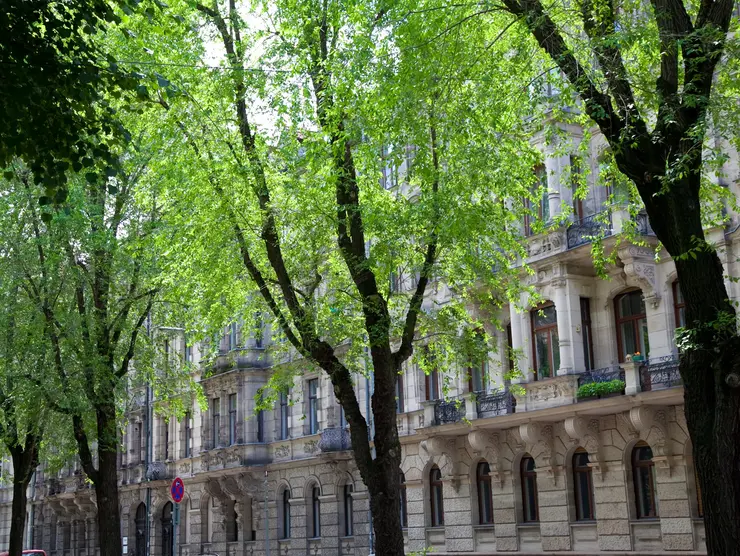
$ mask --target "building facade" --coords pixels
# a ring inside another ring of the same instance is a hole
[[[644,214],[631,214],[599,180],[602,142],[595,133],[586,149],[578,146],[578,129],[568,129],[573,151],[543,145],[545,192],[532,217],[551,220],[567,211],[569,222],[532,235],[527,221],[522,223],[532,273],[521,274],[538,295],[536,303],[527,293],[500,314],[501,329],[487,329],[499,342],[486,361],[464,373],[441,368],[427,374],[409,362],[398,379],[398,425],[403,450],[400,509],[408,553],[432,549],[436,554],[512,552],[704,552],[702,511],[683,408],[683,394],[676,355],[675,330],[684,323],[684,310],[673,261],[658,245]],[[121,524],[126,554],[161,556],[173,554],[175,513],[168,488],[175,475],[184,478],[186,493],[180,509],[176,551],[183,556],[211,553],[234,556],[282,555],[364,556],[372,552],[371,517],[366,489],[353,462],[345,420],[326,375],[319,373],[300,375],[271,411],[255,413],[255,397],[279,362],[269,360],[270,330],[248,335],[237,326],[227,329],[217,354],[202,360],[198,346],[189,347],[175,334],[170,340],[171,352],[211,372],[198,376],[207,400],[205,410],[195,403],[180,421],[147,416],[145,392],[133,392],[120,454]],[[38,470],[29,503],[29,543],[55,556],[91,556],[97,554],[95,532],[95,495],[76,465],[52,477]],[[706,231],[721,253],[728,276],[740,276],[735,255],[740,232],[734,219]],[[608,280],[598,277],[591,255],[592,238],[598,234],[607,250],[616,250],[615,262],[607,267]],[[11,488],[0,490],[0,528],[9,528]],[[368,407],[371,382],[358,375],[355,382],[361,407]],[[736,194],[738,170],[733,156],[722,178]],[[572,175],[582,171],[589,188],[585,198],[578,199]],[[502,378],[515,361],[523,374],[509,382]],[[432,293],[441,303],[450,292],[439,284]],[[740,287],[728,279],[732,299],[740,298]],[[619,234],[627,228],[637,233],[630,242]],[[151,454],[147,456],[147,426],[152,434]]]

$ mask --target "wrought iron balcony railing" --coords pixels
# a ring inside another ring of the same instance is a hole
[[[640,369],[640,385],[642,391],[658,390],[683,385],[679,370],[679,360],[673,355],[663,357],[650,359]]]
[[[513,395],[507,391],[502,392],[480,392],[476,393],[476,409],[478,417],[482,418],[515,413],[516,407],[516,401]]]
[[[567,230],[567,248],[570,249],[592,242],[595,237],[605,237],[611,235],[612,228],[610,211],[606,210],[583,218],[571,224]]]
[[[171,475],[169,466],[164,462],[152,462],[148,464],[146,471],[146,479],[151,481],[174,478]]]
[[[588,370],[581,374],[578,379],[578,385],[579,387],[586,384],[597,382],[609,382],[613,380],[620,380],[625,381],[625,371],[618,366],[612,366],[598,369]]]
[[[436,404],[434,409],[435,425],[440,425],[458,422],[464,418],[466,413],[466,406],[464,400],[453,400],[447,401],[443,400],[439,400]]]
[[[344,428],[336,427],[338,428],[327,428],[322,430],[320,434],[320,439],[318,445],[319,449],[323,452],[330,452],[341,451],[351,449],[351,440],[349,431]]]

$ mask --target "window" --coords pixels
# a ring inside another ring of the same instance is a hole
[[[288,439],[289,435],[288,420],[289,412],[288,397],[287,393],[280,393],[280,439],[284,440]]]
[[[537,177],[537,181],[532,191],[537,199],[537,205],[533,207],[533,202],[528,196],[525,200],[525,208],[526,210],[524,220],[524,232],[525,236],[529,236],[533,234],[532,227],[532,221],[533,217],[538,219],[543,222],[548,222],[550,217],[548,193],[547,172],[544,165],[538,165],[534,170]],[[534,214],[529,214],[530,211]]]
[[[345,429],[347,426],[346,417],[344,409],[342,405],[338,401],[339,417],[338,424],[340,429]]]
[[[427,400],[436,400],[440,398],[439,383],[439,375],[436,367],[427,374],[425,372],[425,391]]]
[[[490,470],[490,466],[486,461],[478,463],[476,474],[477,489],[479,516],[479,524],[493,524],[493,512],[492,489]]]
[[[184,457],[188,458],[192,456],[192,416],[190,412],[186,412],[184,419],[184,440],[183,438],[184,446]]]
[[[168,421],[164,420],[163,419],[162,423],[164,431],[164,460],[167,461],[170,459],[169,444],[169,425]]]
[[[652,458],[653,456],[651,448],[645,443],[640,443],[633,449],[632,456],[632,467],[635,496],[636,513],[638,519],[643,519],[658,518],[658,514],[656,490],[655,468]]]
[[[259,310],[255,316],[255,329],[254,333],[255,347],[258,348],[263,348],[263,323],[262,314]]]
[[[574,454],[572,460],[572,469],[573,473],[576,516],[576,521],[590,521],[595,519],[592,474],[592,470],[589,464],[589,457],[587,452],[583,449],[579,447]]]
[[[259,410],[257,414],[257,443],[261,443],[265,442],[265,437],[264,414],[264,410]]]
[[[615,299],[615,307],[617,331],[618,355],[625,361],[627,355],[632,355],[638,352],[645,357],[649,349],[645,304],[640,290],[636,290],[619,295]]]
[[[395,389],[396,403],[396,412],[399,414],[404,413],[405,410],[404,399],[403,375],[402,372],[398,372],[396,379]]]
[[[484,360],[482,362],[472,365],[469,369],[468,386],[470,392],[485,392],[487,385],[487,372],[488,362]]]
[[[188,345],[186,340],[185,342],[184,340],[184,361],[187,363],[191,363],[193,360],[193,350],[192,345]]]
[[[237,514],[235,510],[235,500],[228,500],[223,506],[225,531],[226,535],[226,542],[238,542],[238,535]]]
[[[583,200],[577,196],[578,189],[582,182],[581,161],[577,155],[570,155],[571,187],[573,203],[574,219],[577,222],[581,221],[584,217]]]
[[[228,399],[229,405],[229,445],[234,445],[237,441],[237,394],[230,394]]]
[[[318,379],[312,379],[308,381],[309,399],[309,434],[317,434],[319,429],[318,422]]]
[[[229,325],[228,346],[229,351],[237,348],[237,327],[236,323],[232,323]]]
[[[213,448],[218,448],[220,441],[220,398],[213,398],[211,407],[212,423],[212,442]]]
[[[352,496],[353,488],[352,484],[346,484],[344,487],[344,536],[353,536],[353,500]]]
[[[320,489],[318,486],[314,486],[312,490],[312,515],[311,528],[312,538],[319,538],[321,535],[320,508]]]
[[[590,299],[581,297],[580,301],[581,321],[582,327],[583,347],[585,370],[592,370],[595,368],[593,351],[593,342],[591,322]]]
[[[556,309],[552,302],[531,311],[531,320],[535,369],[535,380],[552,377],[560,366],[560,359]]]
[[[399,483],[400,481],[399,489],[400,509],[400,513],[402,528],[407,528],[408,526],[407,494],[406,489],[405,476],[403,472],[399,472]]]
[[[523,523],[539,522],[538,496],[537,490],[535,464],[534,460],[530,455],[525,455],[522,459],[520,465],[520,474],[522,495]]]
[[[291,534],[290,520],[290,491],[286,488],[282,494],[282,526],[281,531],[282,535],[281,538],[285,539],[289,539]]]
[[[443,486],[440,469],[435,465],[430,472],[430,478],[431,526],[434,527],[439,527],[444,526],[444,511]]]
[[[685,302],[678,281],[674,281],[672,285],[673,291],[674,306],[675,324],[676,328],[682,328],[686,326],[686,311]]]

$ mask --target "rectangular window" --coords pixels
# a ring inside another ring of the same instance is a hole
[[[434,368],[427,374],[425,374],[425,383],[426,399],[430,401],[440,399],[439,378],[438,370]]]
[[[229,445],[234,445],[237,441],[237,394],[230,394],[228,399],[229,405]]]
[[[583,347],[585,367],[585,370],[592,370],[595,368],[593,352],[593,343],[591,322],[590,299],[581,297],[580,300],[580,305],[582,329]]]
[[[167,461],[170,459],[169,446],[169,423],[164,419],[162,422],[164,429],[164,460]]]
[[[678,281],[674,281],[673,284],[674,312],[676,328],[684,328],[686,325],[686,308],[684,299]]]
[[[146,440],[145,423],[143,420],[138,424],[139,446],[140,462],[146,462],[146,449],[147,451]]]
[[[257,414],[257,442],[261,443],[265,442],[264,417],[264,410],[259,410]]]
[[[639,354],[647,359],[649,348],[648,333],[645,304],[640,290],[635,290],[618,296],[615,300],[615,307],[617,330],[618,355],[622,361],[626,361],[629,355]]]
[[[218,448],[220,441],[220,398],[213,398],[211,404],[212,440],[212,448]]]
[[[404,400],[403,373],[398,373],[396,380],[395,390],[396,400],[396,413],[400,414],[405,412]]]
[[[309,434],[317,434],[319,429],[318,418],[318,379],[312,379],[308,381],[309,401]]]
[[[580,158],[575,155],[570,155],[571,184],[572,198],[573,202],[574,220],[577,222],[581,221],[584,217],[583,200],[578,198],[577,194],[579,187],[582,183],[581,164]]]
[[[188,458],[192,456],[192,424],[191,422],[192,416],[190,412],[186,412],[184,419],[184,457]]]
[[[255,329],[254,333],[255,345],[256,348],[263,348],[263,321],[261,311],[257,311],[255,318]]]
[[[530,311],[532,330],[535,370],[535,379],[552,378],[560,365],[559,342],[555,305],[550,304]]]
[[[338,423],[339,421],[339,427],[342,429],[346,428],[347,423],[346,422],[346,417],[344,409],[342,405],[338,401],[339,418]]]
[[[486,392],[487,364],[487,360],[474,365],[469,368],[469,377],[468,384],[470,392]]]
[[[289,412],[288,397],[287,393],[280,393],[280,439],[284,440],[289,438],[289,431],[288,422]]]
[[[184,361],[187,363],[191,363],[193,360],[193,350],[192,345],[188,345],[187,342],[184,342]]]
[[[232,350],[237,348],[237,327],[236,323],[232,323],[229,325],[228,346],[228,350]]]

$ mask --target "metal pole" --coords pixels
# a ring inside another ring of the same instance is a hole
[[[174,507],[173,526],[173,537],[172,552],[172,556],[178,556],[178,535],[180,516],[180,503],[175,503]]]
[[[265,492],[264,501],[265,523],[265,550],[266,556],[270,556],[270,546],[269,523],[268,496],[268,472],[265,468],[264,477]]]

